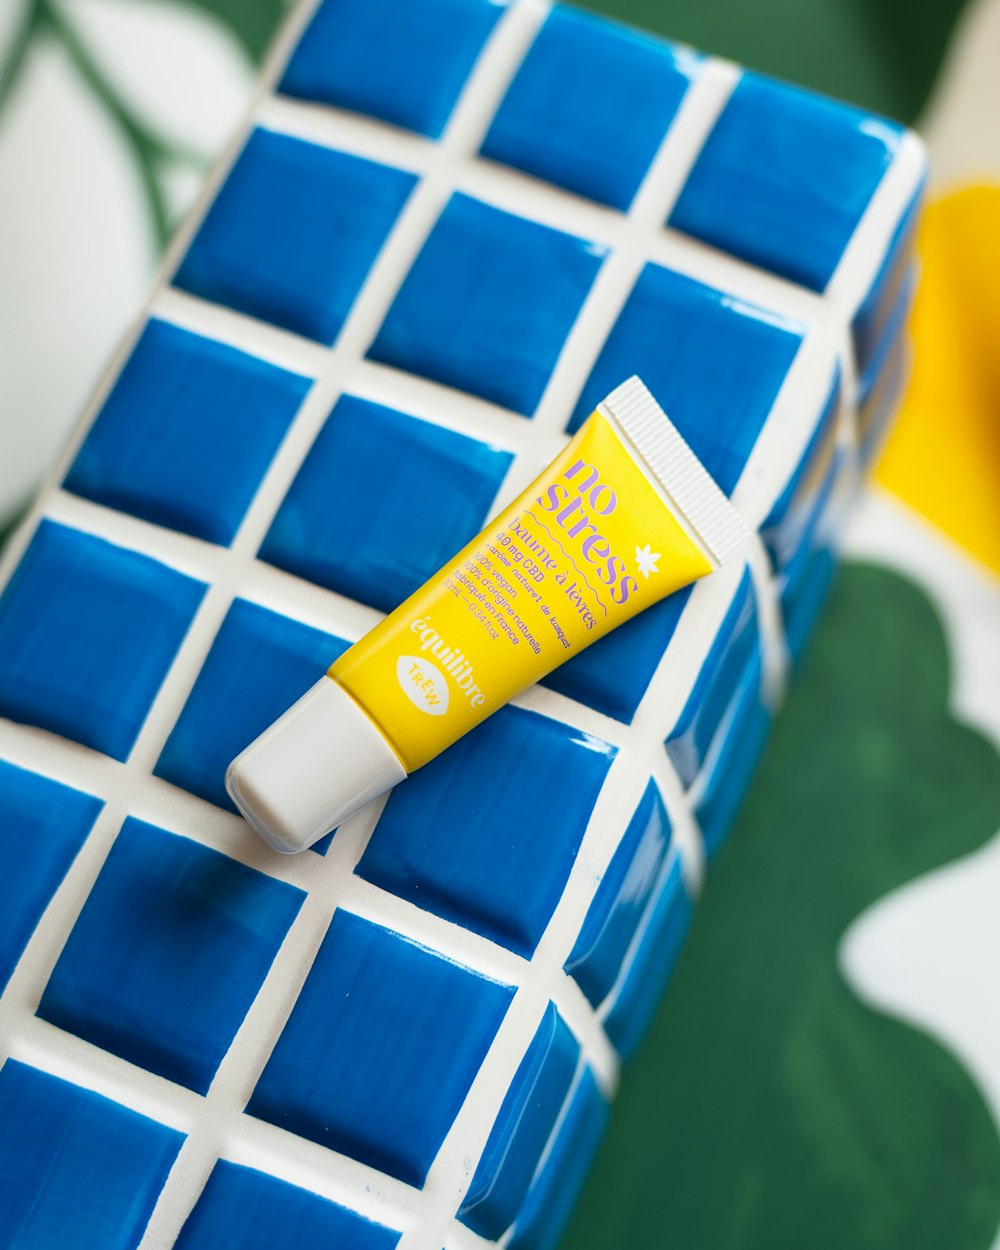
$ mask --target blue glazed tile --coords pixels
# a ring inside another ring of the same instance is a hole
[[[908,303],[912,294],[914,242],[923,198],[924,186],[922,182],[897,226],[888,250],[877,273],[854,318],[852,328],[857,370],[862,376],[872,367],[880,346],[884,341],[901,302]]]
[[[868,396],[868,400],[859,413],[859,428],[860,438],[858,448],[859,465],[863,473],[871,466],[882,445],[889,426],[898,409],[909,364],[907,345],[904,336],[900,336],[887,356],[884,369]]]
[[[670,216],[670,225],[718,248],[818,292],[823,292],[877,187],[898,149],[902,128],[840,103],[747,72],[742,76],[709,137]]]
[[[183,1139],[181,1134],[97,1095],[10,1059],[0,1071],[0,1245],[15,1250],[135,1250]]]
[[[627,210],[699,67],[700,59],[694,54],[570,8],[556,7],[548,16],[499,109],[482,148],[484,155],[621,210]]]
[[[911,268],[908,273],[885,326],[883,337],[876,347],[867,367],[858,380],[858,434],[860,459],[867,465],[878,448],[890,420],[898,408],[907,366],[907,325],[915,284],[915,275]]]
[[[415,1185],[420,1185],[471,1085],[513,996],[513,991],[371,922],[338,909],[285,1028],[250,1101],[248,1112]]]
[[[393,791],[357,869],[359,876],[431,912],[463,925],[527,956],[538,942],[562,893],[594,805],[615,754],[615,748],[549,718],[507,705]],[[497,760],[524,761],[524,767],[497,768]]]
[[[208,213],[175,278],[176,284],[192,293],[324,343],[332,343],[415,182],[414,176],[370,161],[258,128],[253,132]]]
[[[904,336],[900,335],[887,354],[883,369],[859,413],[859,462],[863,470],[871,465],[881,446],[889,425],[897,410],[908,366],[907,344]]]
[[[509,1250],[555,1250],[591,1165],[606,1126],[609,1108],[589,1068],[585,1068],[546,1162],[530,1191],[516,1224]]]
[[[347,1250],[393,1250],[399,1239],[399,1233],[379,1225],[320,1196],[260,1172],[222,1160],[214,1168],[205,1187],[175,1243],[176,1250],[311,1250],[326,1247]]]
[[[656,884],[671,843],[671,825],[656,785],[651,779],[596,893],[565,969],[576,981],[592,1005],[598,1007],[615,984],[626,955]]]
[[[0,993],[4,989],[37,924],[87,836],[103,804],[101,800],[0,760],[0,860],[4,865],[0,880]]]
[[[455,194],[449,201],[402,286],[368,355],[373,359],[469,392],[528,416],[534,412],[566,338],[601,263],[604,251],[594,244],[503,211],[461,194]]]
[[[882,379],[891,370],[887,364],[901,342],[906,342],[909,318],[913,302],[917,279],[916,266],[911,264],[896,295],[896,300],[886,319],[881,338],[875,345],[866,368],[859,373],[857,401],[859,412],[859,424],[864,430],[864,413],[870,404],[873,392],[880,388]]]
[[[817,534],[821,523],[827,515],[831,499],[838,484],[846,472],[853,472],[848,463],[847,451],[837,447],[833,452],[804,521],[796,548],[789,551],[779,584],[795,581],[802,566],[807,563],[816,545]]]
[[[575,430],[609,392],[634,373],[642,378],[722,489],[731,493],[765,422],[802,339],[803,326],[788,320],[781,320],[720,291],[650,263],[643,270],[603,348],[578,403],[570,428]]]
[[[42,522],[0,601],[0,715],[68,737],[120,760],[127,756],[204,593],[205,586],[152,559],[48,520]]]
[[[785,568],[801,545],[825,498],[825,488],[834,459],[840,397],[840,370],[838,366],[825,404],[819,420],[799,463],[761,528],[761,536],[771,557],[773,568],[777,572]]]
[[[702,832],[706,853],[711,858],[721,848],[750,781],[765,742],[772,719],[760,699],[760,654],[755,652],[735,695],[733,712],[707,785],[695,811]]]
[[[133,818],[126,819],[44,991],[38,1014],[53,1024],[158,1075],[204,1094],[245,1016],[304,897],[301,892],[192,841]]]
[[[561,1109],[575,1072],[581,1048],[551,1002],[509,1089],[457,1218],[485,1239],[496,1240],[514,1222]]]
[[[794,580],[790,579],[783,591],[781,602],[787,646],[794,664],[800,659],[806,643],[825,600],[836,569],[836,558],[828,547],[820,547],[811,553]]]
[[[261,549],[262,558],[297,575],[388,612],[417,589],[480,530],[513,457],[510,453],[382,406],[347,395],[337,403],[292,486]]]
[[[279,89],[287,95],[357,111],[432,137],[439,137],[469,74],[503,7],[493,0],[381,0],[350,4],[339,0],[328,0],[321,6],[291,58]]]
[[[225,771],[232,759],[302,695],[349,646],[347,642],[250,602],[236,599],[221,627],[192,690],[154,769],[156,775],[227,810],[236,811],[225,789]]]
[[[66,477],[65,488],[99,503],[215,543],[230,543],[291,421],[310,385],[310,381],[225,345],[154,319],[149,322]]]
[[[647,1030],[674,967],[690,923],[692,906],[685,887],[679,858],[675,857],[673,864],[654,905],[653,911],[605,1023],[606,1033],[622,1058],[630,1057]]]
[[[746,669],[750,654],[759,648],[759,636],[754,593],[749,571],[746,570],[703,664],[683,710],[666,743],[667,753],[685,785],[690,785],[704,761],[706,753],[728,707],[737,684]]]
[[[691,588],[687,587],[639,614],[557,668],[542,681],[543,685],[624,723],[630,723],[671,639],[690,596]]]

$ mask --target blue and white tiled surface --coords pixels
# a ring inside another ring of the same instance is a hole
[[[73,1244],[74,1250],[282,1250],[319,1243],[375,1250],[467,1250],[500,1240],[521,1250],[552,1247],[602,1132],[621,1059],[635,1049],[669,976],[711,857],[723,842],[789,672],[823,599],[835,521],[890,412],[904,367],[903,317],[911,288],[909,238],[924,167],[919,143],[891,124],[540,0],[331,0],[297,10],[271,63],[261,101],[203,209],[179,241],[149,313],[109,376],[57,477],[5,554],[0,602],[0,1181],[0,1244],[26,1250]],[[348,646],[433,571],[544,463],[604,392],[638,371],[761,537],[746,562],[673,597],[594,646],[301,858],[272,855],[233,813],[222,786],[225,764]]]

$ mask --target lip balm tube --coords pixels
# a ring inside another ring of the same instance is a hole
[[[229,793],[248,822],[279,852],[298,853],[434,757],[532,683],[640,611],[718,567],[741,551],[750,536],[743,522],[640,380],[632,377],[606,398],[538,478],[442,569],[340,657],[316,684],[232,762],[225,777]]]

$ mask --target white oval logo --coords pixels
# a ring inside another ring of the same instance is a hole
[[[404,655],[398,659],[396,669],[397,679],[403,691],[416,707],[431,715],[443,715],[447,710],[449,699],[449,690],[446,679],[440,670],[427,659],[411,655]]]

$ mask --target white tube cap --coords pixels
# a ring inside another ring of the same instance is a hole
[[[325,675],[229,765],[225,787],[243,816],[276,851],[290,854],[306,849],[356,811],[403,780],[407,774],[385,737],[345,690]]]

